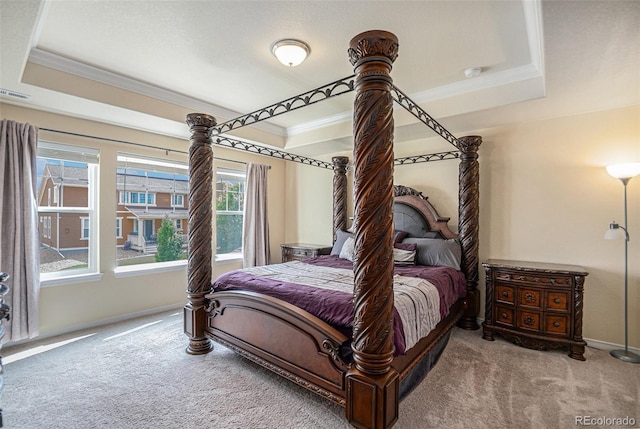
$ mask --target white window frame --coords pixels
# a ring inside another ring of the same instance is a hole
[[[240,170],[227,168],[217,168],[215,173],[216,175],[215,179],[216,191],[217,193],[217,185],[219,176],[243,177],[244,181],[244,188],[246,193],[246,173],[244,170]],[[216,262],[226,262],[242,260],[243,258],[243,254],[241,250],[240,252],[215,253],[215,258]],[[227,214],[241,214],[244,216],[243,210],[237,211],[226,211],[220,211]],[[216,232],[218,228],[217,221],[218,211],[216,208]],[[245,202],[243,198],[243,209]],[[217,204],[214,203],[214,210]],[[214,241],[216,244],[217,238]]]
[[[119,152],[117,156],[118,164],[118,170],[121,168],[130,168],[142,171],[147,170],[152,171],[171,172],[179,172],[179,174],[188,176],[188,163],[186,161],[178,161],[154,158],[143,155],[131,154]],[[116,278],[131,276],[153,272],[159,272],[177,270],[184,270],[188,261],[185,259],[175,261],[159,262],[152,262],[136,265],[124,266],[118,266],[113,270]],[[157,196],[158,192],[134,191],[127,191],[125,187],[125,191],[119,191],[118,196],[119,205],[157,207]],[[133,193],[142,194],[146,194],[145,203],[139,203],[124,202],[131,200],[130,195]],[[139,221],[135,221],[132,233],[143,234],[144,229],[140,227]],[[153,199],[153,203],[147,203],[150,195]],[[153,231],[153,235],[157,234],[154,221]],[[122,167],[123,162],[129,167]],[[129,198],[124,194],[128,194]]]
[[[88,217],[80,217],[80,239],[83,240],[89,240],[91,234],[90,231],[91,231],[90,226],[90,218]],[[85,231],[86,229],[86,233],[85,235]]]
[[[123,217],[116,217],[116,238],[123,238],[122,235],[122,229],[123,221]]]
[[[87,239],[88,253],[87,268],[72,269],[40,274],[41,286],[50,286],[77,281],[86,281],[100,278],[98,258],[99,252],[99,211],[98,207],[99,195],[99,179],[98,150],[89,148],[40,141],[38,147],[38,157],[49,159],[57,159],[67,161],[83,162],[87,163],[88,193],[86,207],[72,207],[50,206],[39,206],[39,212],[48,213],[78,213],[81,217],[89,219],[89,235]],[[49,217],[48,226],[49,239],[51,234],[51,216],[45,216],[45,221]]]
[[[41,218],[43,222],[43,237],[46,238],[51,238],[51,216],[41,216]]]
[[[185,194],[172,194],[171,197],[171,203],[172,207],[184,207]],[[176,201],[180,200],[180,202]]]
[[[156,206],[156,193],[152,192],[136,191],[119,191],[119,203],[123,205],[138,206]],[[131,202],[132,198],[132,194],[136,196],[138,201],[134,202]],[[140,197],[144,195],[145,202],[140,202],[141,198]],[[151,196],[153,203],[148,202]]]

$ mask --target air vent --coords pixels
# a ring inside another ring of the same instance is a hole
[[[32,96],[29,95],[20,93],[13,91],[0,88],[0,95],[5,95],[17,98],[24,99],[28,99]]]

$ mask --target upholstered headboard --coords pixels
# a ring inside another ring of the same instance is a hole
[[[414,189],[405,186],[395,185],[394,188],[395,193],[394,206],[394,230],[407,232],[409,237],[417,237],[451,239],[459,236],[451,230],[448,225],[449,218],[440,216],[425,196]]]

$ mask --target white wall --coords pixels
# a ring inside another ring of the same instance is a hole
[[[286,215],[285,222],[286,226],[285,239],[287,243],[303,243],[325,245],[331,246],[333,230],[332,222],[333,210],[333,171],[328,169],[293,162],[289,162],[286,167],[285,193],[286,197]]]

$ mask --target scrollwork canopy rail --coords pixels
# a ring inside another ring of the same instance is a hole
[[[261,122],[286,113],[353,91],[355,83],[355,75],[351,75],[298,95],[289,98],[219,124],[212,128],[211,133],[213,138],[212,143],[217,145],[277,158],[333,170],[333,165],[328,162],[321,161],[256,144],[235,139],[223,134],[243,127]],[[458,149],[461,149],[458,139],[392,83],[391,88],[391,95],[394,101],[435,132]],[[453,151],[398,158],[394,160],[394,165],[402,165],[450,159],[460,159],[460,152]]]
[[[227,121],[215,126],[212,130],[212,134],[220,134],[263,121],[316,103],[337,96],[354,91],[355,74],[341,79],[337,80],[312,90],[281,101],[255,111]]]

